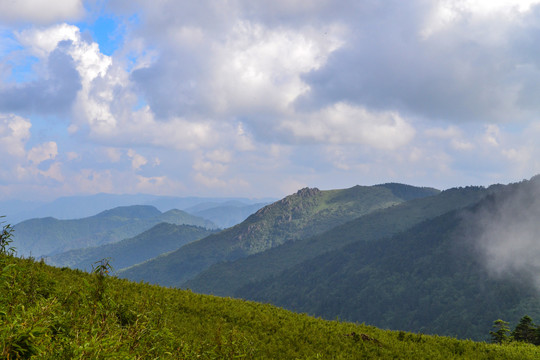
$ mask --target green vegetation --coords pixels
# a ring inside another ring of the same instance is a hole
[[[306,315],[296,314],[269,305],[197,294],[192,292],[134,283],[109,276],[110,264],[106,261],[98,262],[92,275],[75,270],[54,268],[30,259],[19,259],[7,254],[0,254],[0,359],[274,359],[444,359],[459,358],[482,359],[537,359],[540,355],[540,348],[529,344],[513,343],[506,345],[489,344],[397,331],[384,331],[370,326],[317,319]]]
[[[295,311],[304,312],[329,319],[339,318],[351,321],[363,322],[380,327],[483,340],[487,340],[487,331],[495,318],[510,319],[514,324],[524,312],[534,317],[540,316],[540,299],[533,280],[526,271],[506,272],[501,276],[495,276],[486,267],[484,253],[479,250],[477,240],[480,236],[475,214],[500,213],[501,205],[518,195],[528,201],[508,208],[514,219],[528,217],[536,220],[540,209],[537,194],[537,184],[525,182],[504,187],[496,186],[491,194],[463,211],[453,211],[423,222],[391,237],[379,238],[375,241],[358,240],[342,248],[333,250],[303,262],[274,276],[249,283],[236,291],[235,296],[246,299],[267,302]],[[498,216],[480,218],[489,223],[500,220]],[[514,239],[508,239],[510,248]]]
[[[214,265],[180,286],[198,292],[223,296],[241,296],[236,292],[244,286],[249,287],[251,283],[273,277],[306,261],[331,251],[340,249],[349,244],[356,242],[369,242],[394,235],[428,219],[438,216],[453,210],[463,208],[475,203],[494,190],[481,187],[468,187],[444,191],[436,195],[415,199],[393,206],[372,212],[313,237],[304,238],[293,242],[289,242],[267,251],[234,261],[222,262]],[[402,196],[410,199],[414,189],[405,188],[409,192],[397,190],[404,189],[404,185],[387,184],[392,190]]]
[[[267,250],[285,243],[312,236],[368,213],[401,203],[406,199],[432,195],[439,191],[429,188],[418,188],[406,185],[389,184],[368,187],[364,186],[356,186],[348,189],[323,191],[307,188],[300,190],[296,193],[261,209],[240,224],[219,233],[191,243],[174,252],[120,272],[120,276],[137,281],[142,280],[169,286],[178,286],[214,264],[224,261],[231,261]]]
[[[118,207],[87,218],[70,220],[60,220],[52,218],[44,218],[27,220],[20,223],[15,226],[14,244],[17,249],[19,255],[38,257],[44,255],[52,255],[74,249],[103,245],[132,237],[162,222],[170,223],[179,225],[183,224],[199,226],[209,228],[217,228],[214,224],[209,221],[189,214],[179,210],[172,210],[162,213],[153,206],[136,205],[132,206]]]
[[[160,223],[152,228],[132,238],[110,244],[89,248],[73,250],[46,258],[47,263],[59,267],[66,266],[88,271],[96,259],[109,258],[117,270],[140,263],[155,257],[161,254],[175,250],[188,243],[202,238],[211,234],[216,231],[190,225],[177,225],[166,223]]]
[[[525,314],[520,320],[512,332],[510,332],[509,323],[500,319],[496,320],[493,324],[493,331],[490,331],[491,339],[493,343],[502,344],[506,344],[510,342],[523,342],[536,345],[540,345],[540,325],[535,325],[531,317]]]

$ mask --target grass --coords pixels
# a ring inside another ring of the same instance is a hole
[[[291,312],[269,305],[198,294],[186,291],[132,282],[107,275],[102,269],[106,264],[101,263],[96,273],[90,274],[75,270],[55,268],[30,259],[21,259],[3,253],[0,257],[0,359],[333,359],[540,359],[540,348],[527,344],[516,343],[500,345],[403,332],[383,330],[370,326],[337,321],[329,321]]]

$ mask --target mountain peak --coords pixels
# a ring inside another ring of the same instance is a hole
[[[322,191],[317,188],[312,188],[306,187],[297,191],[296,195],[298,195],[302,197],[308,197],[313,196],[321,192]]]

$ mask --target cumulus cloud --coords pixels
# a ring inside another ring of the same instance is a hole
[[[64,179],[62,174],[61,163],[57,162],[52,162],[45,167],[39,165],[48,160],[54,160],[58,154],[58,150],[56,142],[52,141],[42,143],[35,146],[27,151],[26,146],[31,137],[30,129],[32,124],[27,119],[11,114],[0,114],[0,153],[5,155],[2,159],[2,166],[0,169],[0,181],[15,187],[24,184],[30,184],[45,179],[52,179],[60,182]]]
[[[36,146],[29,150],[27,156],[28,160],[32,162],[32,163],[36,165],[42,163],[43,161],[55,159],[58,154],[58,150],[56,142],[51,141]]]
[[[343,103],[338,103],[316,113],[307,115],[301,119],[295,118],[284,121],[281,126],[284,131],[290,132],[293,137],[298,139],[331,144],[361,144],[381,149],[393,150],[410,142],[415,134],[414,128],[403,119],[397,112],[371,112],[364,108]]]
[[[117,0],[85,3],[88,11],[104,6],[126,29],[118,49],[109,57],[101,51],[93,35],[63,21],[84,14],[80,1],[58,1],[36,18],[37,5],[22,12],[26,0],[10,9],[13,22],[30,21],[35,25],[16,28],[0,44],[0,112],[32,117],[38,114],[48,121],[65,120],[69,137],[89,146],[85,149],[69,148],[52,129],[39,143],[53,142],[67,152],[45,160],[25,149],[24,121],[4,120],[0,142],[11,142],[13,158],[20,157],[20,174],[46,176],[29,170],[50,164],[50,177],[69,179],[66,183],[81,181],[80,191],[115,189],[129,183],[129,189],[227,189],[278,189],[279,184],[270,184],[269,174],[280,174],[285,184],[312,184],[340,178],[344,187],[358,182],[407,181],[433,186],[426,179],[436,179],[438,187],[479,181],[513,179],[512,175],[540,170],[536,131],[529,131],[540,106],[537,100],[540,86],[537,25],[540,12],[536,1],[391,1],[380,2],[280,0],[218,2],[210,0],[191,2],[166,0],[158,2]],[[17,78],[13,63],[30,56],[29,77]],[[512,121],[522,124],[512,130],[504,126]],[[7,123],[21,127],[17,136]],[[81,21],[91,29],[93,18]],[[178,169],[191,168],[189,174],[179,174]],[[0,20],[7,18],[0,5]],[[61,159],[79,159],[60,164]]]
[[[20,0],[14,1],[2,0],[0,3],[0,22],[9,23],[26,22],[30,23],[47,24],[53,23],[59,21],[79,19],[84,13],[84,7],[81,0],[57,0],[53,1],[43,0]]]
[[[59,47],[50,53],[45,60],[47,66],[44,72],[44,76],[37,80],[26,83],[18,84],[8,84],[0,85],[0,111],[7,112],[16,112],[26,114],[36,113],[41,114],[65,114],[69,112],[78,92],[81,87],[79,74],[75,68],[72,58],[66,52],[64,47]]]
[[[19,116],[11,114],[0,114],[0,148],[4,154],[8,154],[11,156],[22,157],[26,154],[25,145],[30,136],[31,122],[28,120]]]
[[[439,18],[437,10],[441,3],[455,5],[463,2],[440,2],[426,3],[390,1],[373,5],[372,9],[357,9],[358,20],[347,23],[350,35],[347,44],[331,55],[327,65],[302,77],[312,90],[298,104],[311,107],[343,100],[379,109],[393,108],[427,118],[460,123],[468,121],[503,121],[528,119],[540,108],[526,96],[531,91],[524,91],[527,83],[538,83],[540,72],[535,64],[539,61],[537,55],[530,52],[530,47],[537,43],[537,38],[531,37],[538,15],[533,4],[508,16],[508,11],[496,11],[488,18],[471,16],[481,11],[472,6],[453,11],[444,27],[430,30],[430,37],[423,36],[427,24],[434,18]],[[497,35],[489,38],[494,31]]]
[[[127,153],[128,156],[131,160],[132,168],[135,170],[140,170],[140,168],[144,165],[146,165],[148,161],[145,157],[141,155],[136,153],[133,149],[129,149]]]
[[[210,84],[211,94],[221,94],[212,103],[217,112],[253,114],[256,110],[271,113],[278,111],[285,111],[296,98],[310,89],[301,78],[302,74],[318,69],[325,63],[328,56],[343,44],[337,36],[321,37],[319,32],[328,31],[339,32],[339,29],[315,29],[307,26],[301,29],[288,29],[284,28],[270,29],[258,24],[242,21],[233,27],[227,41],[220,48],[215,57],[219,62],[213,64],[213,72]]]

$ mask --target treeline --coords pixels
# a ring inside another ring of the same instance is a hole
[[[536,345],[540,345],[540,325],[533,324],[533,319],[529,316],[525,314],[520,320],[512,332],[511,330],[510,332],[509,323],[500,319],[494,321],[493,327],[493,331],[490,331],[491,338],[494,343],[503,344],[511,342],[523,342]]]

